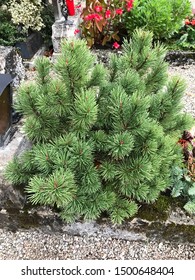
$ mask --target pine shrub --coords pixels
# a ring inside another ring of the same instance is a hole
[[[60,209],[62,218],[69,222],[80,217],[87,219],[97,219],[103,212],[109,215],[113,223],[120,223],[125,219],[135,215],[141,203],[153,203],[158,197],[170,184],[171,167],[182,160],[180,147],[176,144],[178,137],[184,129],[191,127],[192,122],[191,118],[182,112],[181,100],[184,90],[184,82],[177,77],[169,79],[167,72],[167,64],[164,60],[166,50],[158,44],[152,49],[152,33],[136,29],[130,42],[124,42],[122,55],[111,54],[109,67],[95,63],[95,58],[82,40],[64,41],[62,45],[61,54],[54,65],[45,57],[39,58],[36,63],[37,76],[36,81],[22,85],[19,90],[15,108],[25,116],[24,130],[29,139],[33,142],[33,148],[14,160],[7,166],[6,177],[15,184],[25,184],[25,189],[32,203],[45,205],[56,206]]]

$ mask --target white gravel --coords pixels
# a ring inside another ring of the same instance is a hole
[[[46,233],[39,229],[35,230],[18,230],[16,233],[0,230],[0,259],[4,260],[8,259],[23,260],[49,259],[60,260],[71,260],[75,259],[79,260],[90,259],[102,260],[106,259],[121,260],[127,259],[132,260],[145,260],[174,259],[178,260],[180,259],[184,260],[195,259],[195,244],[188,244],[190,243],[181,244],[165,241],[132,241],[117,239],[109,237],[105,238],[100,235],[90,236],[70,236],[72,235],[57,232],[55,233]]]
[[[195,119],[195,65],[188,65],[184,66],[169,66],[169,75],[171,76],[173,75],[177,75],[183,78],[186,82],[186,89],[185,94],[183,99],[184,105],[184,111],[190,113]]]

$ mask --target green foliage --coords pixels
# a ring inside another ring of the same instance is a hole
[[[27,135],[33,143],[32,149],[23,154],[19,159],[9,164],[5,176],[14,183],[25,183],[29,198],[32,203],[56,206],[61,209],[61,217],[69,222],[79,217],[87,219],[95,219],[100,216],[102,212],[108,213],[113,223],[119,223],[137,213],[139,203],[153,203],[170,184],[172,166],[181,162],[181,150],[175,143],[184,126],[191,127],[193,121],[181,112],[181,100],[184,87],[183,82],[176,78],[169,80],[167,74],[167,65],[164,60],[166,50],[159,45],[152,49],[152,35],[148,32],[136,30],[131,41],[124,41],[122,56],[111,55],[109,67],[101,65],[94,65],[95,59],[83,40],[67,41],[62,42],[62,52],[53,67],[47,57],[39,58],[36,63],[37,75],[36,81],[21,86],[18,93],[16,106],[17,110],[23,113],[25,118],[24,129]]]
[[[52,41],[51,43],[52,30],[52,26],[55,21],[53,5],[49,3],[45,2],[47,3],[42,3],[43,9],[41,11],[41,19],[42,17],[44,28],[43,26],[40,32],[44,41],[48,46],[51,45]]]
[[[95,44],[96,45],[106,45],[107,42],[120,41],[119,32],[122,27],[122,19],[123,15],[126,10],[129,12],[133,7],[134,0],[112,0],[108,1],[104,0],[91,0],[86,2],[86,6],[83,10],[81,16],[82,20],[81,24],[82,34],[86,40],[89,47],[91,47]],[[114,48],[118,48],[120,46],[115,42]]]
[[[134,0],[134,7],[129,14],[126,14],[125,22],[127,30],[130,37],[133,31],[138,27],[145,28],[145,29],[153,32],[155,40],[167,40],[172,36],[174,32],[178,32],[180,28],[181,28],[183,24],[183,20],[186,16],[190,14],[191,10],[191,2],[188,0],[168,0],[170,1],[164,0]]]
[[[6,0],[0,0],[0,6],[5,5],[6,5],[8,1]]]
[[[34,31],[40,31],[44,26],[43,21],[41,17],[41,12],[43,8],[42,4],[42,0],[38,0],[34,1],[35,0],[11,0],[8,5],[8,9],[11,14],[13,23],[21,27],[23,31],[27,33],[28,34],[29,29],[33,30]]]
[[[185,23],[179,31],[180,32],[176,33],[174,37],[173,37],[176,43],[180,48],[185,49],[190,49],[194,50],[195,48],[195,15],[191,16],[190,15],[187,19],[186,17]]]
[[[181,196],[185,198],[185,199],[189,201],[184,205],[184,209],[191,214],[194,214],[195,212],[195,183],[189,175],[188,170],[187,168],[181,168],[177,166],[172,169],[172,176],[171,193],[172,197],[179,197]]]
[[[183,163],[181,167],[177,166],[174,166],[171,173],[172,180],[171,181],[171,191],[172,189],[171,195],[174,197],[178,197],[180,196],[185,198],[188,202],[184,205],[184,209],[188,212],[192,214],[193,213],[194,215],[195,211],[195,159],[195,155],[194,138],[190,132],[188,131],[184,131],[182,138],[180,138],[178,142],[183,148],[183,157],[184,155]]]
[[[22,39],[21,37],[19,38],[19,34],[17,26],[11,21],[11,16],[10,12],[5,9],[1,7],[0,8],[0,45],[7,46],[12,46],[20,39],[21,41]]]
[[[47,2],[38,0],[40,1],[35,2],[31,1],[27,1],[27,3],[32,9],[32,14],[30,11],[26,12],[27,6],[21,8],[19,2],[13,2],[12,0],[10,4],[8,1],[0,1],[0,45],[9,46],[14,46],[16,42],[24,41],[30,30],[40,30],[42,37],[47,45],[51,45],[52,25],[55,20],[54,15],[53,6]],[[38,15],[36,9],[34,12],[34,5],[41,10],[39,11],[40,15]],[[16,5],[20,11],[17,12],[14,5]],[[21,5],[25,5],[25,3],[21,1]],[[36,24],[35,19],[39,21]],[[35,13],[33,18],[33,13]]]

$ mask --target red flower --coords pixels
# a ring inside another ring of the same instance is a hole
[[[77,9],[81,8],[81,4],[77,5],[74,7]]]
[[[107,19],[111,17],[111,11],[110,10],[106,10],[105,15],[106,20]]]
[[[114,48],[116,49],[120,48],[120,44],[119,44],[116,42],[114,42],[113,45]]]
[[[191,23],[194,27],[195,25],[195,19],[192,19]]]
[[[121,15],[122,15],[123,11],[122,8],[118,8],[117,10],[116,8],[116,14]]]
[[[96,19],[98,21],[102,20],[104,18],[102,16],[98,14],[94,14],[94,19]]]
[[[84,19],[85,21],[89,21],[94,19],[94,14],[89,14],[85,16]]]
[[[95,13],[93,14],[89,14],[84,17],[84,19],[85,21],[89,21],[95,19],[98,21],[102,20],[103,18],[103,16]]]
[[[81,31],[79,29],[75,29],[74,33],[75,35],[79,33]]]
[[[185,25],[190,25],[191,23],[189,19],[186,19],[185,21]]]
[[[94,7],[96,12],[101,12],[102,10],[102,6],[96,6]]]
[[[131,10],[133,7],[133,1],[135,0],[129,0],[126,5],[126,7],[127,11],[131,11]]]
[[[90,20],[89,14],[88,16],[87,14],[84,18],[85,22],[86,21]]]

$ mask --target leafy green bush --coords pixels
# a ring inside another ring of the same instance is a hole
[[[27,24],[27,28],[22,28],[22,27],[21,23],[26,24],[25,23],[25,20],[29,21],[33,21],[33,15],[29,16],[27,14],[26,19],[25,18],[20,22],[20,17],[14,9],[14,8],[9,10],[8,7],[8,1],[2,1],[4,0],[0,1],[0,45],[7,46],[14,46],[16,42],[20,41],[24,41],[29,31],[33,31],[28,26],[32,27],[35,23],[33,22],[33,24],[29,23]],[[44,41],[47,45],[51,45],[52,25],[55,20],[54,15],[53,6],[46,1],[42,1],[42,4],[39,0],[39,5],[41,5],[40,13],[41,19],[41,28],[40,32]],[[11,13],[10,10],[12,11],[12,12],[17,19],[18,21],[17,23],[13,23],[13,18]],[[33,6],[33,2],[28,1],[29,5]],[[13,3],[19,5],[18,1]]]
[[[43,8],[41,0],[35,0],[37,1],[29,0],[11,0],[8,5],[8,9],[11,14],[12,18],[12,22],[22,28],[23,32],[26,32],[27,35],[29,31],[29,29],[35,31],[40,31],[44,26],[43,21],[41,17],[41,12]]]
[[[44,42],[46,45],[50,45],[52,42],[51,43],[52,30],[52,26],[55,21],[54,12],[53,6],[51,4],[47,3],[42,3],[43,7],[43,9],[41,11],[41,17],[43,21],[44,27],[43,26],[40,32],[44,41]]]
[[[167,73],[167,64],[164,60],[166,50],[159,45],[152,49],[152,33],[136,30],[131,41],[125,41],[123,47],[123,54],[119,56],[112,54],[108,67],[101,64],[94,64],[95,58],[86,45],[84,40],[67,41],[62,42],[61,53],[53,68],[49,59],[42,57],[36,62],[37,76],[36,81],[21,85],[17,96],[16,109],[25,116],[24,131],[34,144],[32,149],[10,163],[5,176],[15,184],[24,183],[31,202],[58,207],[61,211],[61,217],[67,221],[71,221],[79,217],[87,219],[95,219],[100,216],[102,212],[107,212],[113,223],[120,223],[137,212],[139,203],[153,203],[170,184],[170,174],[172,166],[181,161],[181,148],[176,144],[176,140],[184,129],[192,126],[192,118],[181,112],[182,106],[181,101],[184,91],[184,83],[177,77],[169,79]]]
[[[172,189],[171,195],[174,197],[180,197],[178,196],[184,197],[187,201],[187,202],[184,206],[184,208],[187,212],[192,213],[190,214],[195,213],[195,146],[194,137],[190,132],[186,131],[184,131],[184,132],[181,139],[179,139],[178,143],[183,147],[183,151],[184,159],[182,166],[177,166],[173,167],[171,175],[171,183],[172,181],[171,187],[171,191]]]
[[[195,213],[195,181],[192,180],[191,176],[189,176],[189,172],[187,168],[182,168],[178,166],[177,166],[172,169],[171,177],[172,175],[172,183],[171,187],[172,191],[171,193],[172,197],[182,197],[186,199],[187,201],[184,206],[184,208],[188,213],[193,214]]]
[[[7,46],[12,46],[16,43],[18,39],[22,39],[21,38],[19,35],[18,29],[16,25],[12,23],[11,18],[11,14],[6,10],[0,7],[0,45]]]
[[[193,15],[186,18],[185,23],[179,31],[179,32],[175,34],[174,38],[177,45],[183,49],[190,49],[194,50],[195,48],[195,15]]]
[[[189,0],[168,0],[170,1],[164,0],[134,0],[134,7],[128,15],[127,13],[125,19],[127,30],[130,37],[135,28],[140,27],[153,32],[154,36],[154,39],[159,40],[165,40],[171,37],[173,33],[179,31],[186,16],[191,13],[191,4]]]

